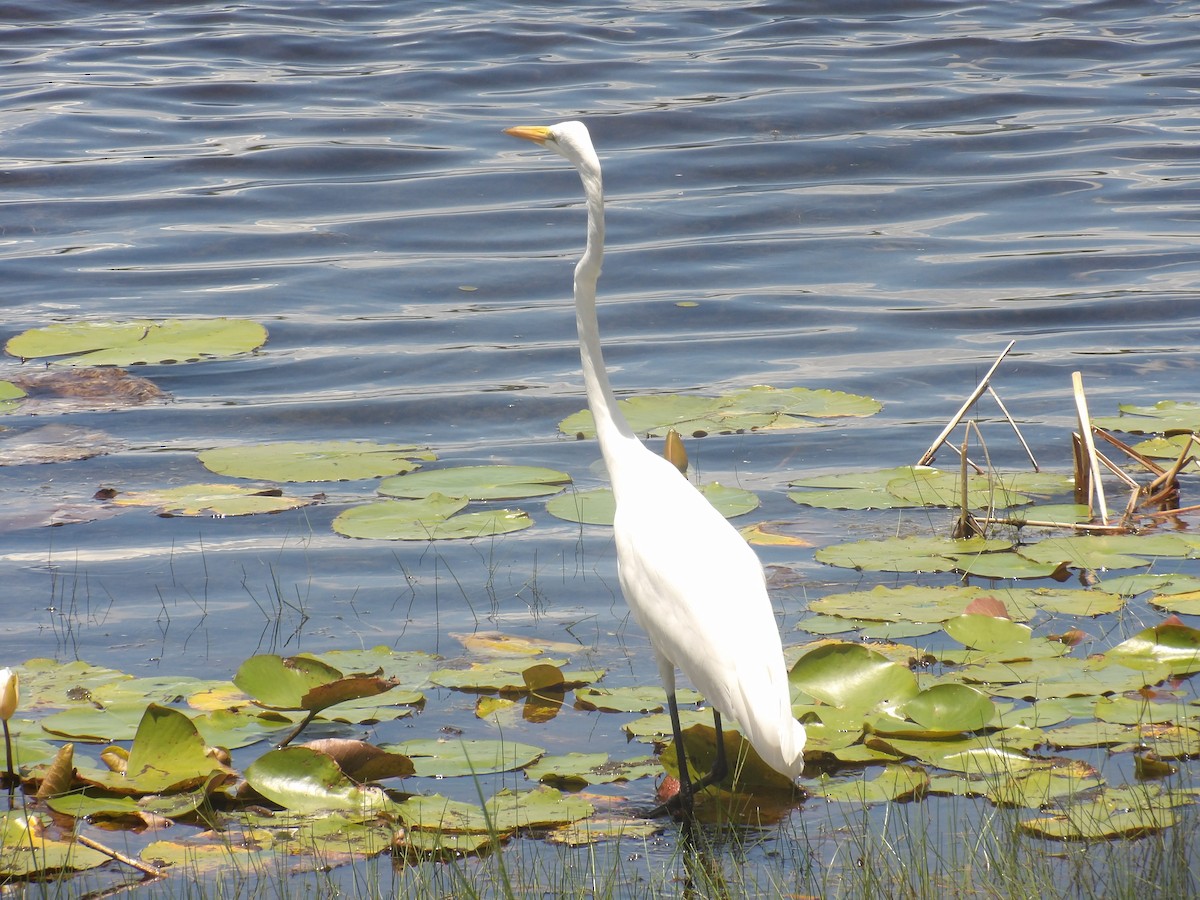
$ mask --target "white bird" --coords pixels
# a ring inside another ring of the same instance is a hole
[[[779,635],[760,560],[738,532],[671,463],[642,444],[618,408],[602,356],[596,307],[596,290],[604,248],[604,211],[601,167],[585,125],[572,121],[549,126],[517,126],[505,132],[550,148],[573,164],[581,178],[587,204],[587,242],[574,274],[574,298],[586,394],[615,498],[614,532],[620,585],[632,613],[652,643],[667,696],[680,772],[680,789],[674,801],[654,811],[678,810],[690,819],[694,794],[728,774],[721,731],[721,714],[736,720],[759,755],[773,768],[793,780],[802,772],[806,730],[792,715],[788,676]],[[692,785],[687,771],[675,692],[676,666],[712,706],[717,733],[717,759],[710,774]]]

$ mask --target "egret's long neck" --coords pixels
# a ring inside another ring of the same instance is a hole
[[[575,268],[574,289],[582,366],[589,406],[594,417],[599,443],[611,480],[618,467],[613,464],[612,456],[620,444],[638,441],[627,421],[618,409],[604,362],[600,341],[596,302],[596,288],[602,262],[604,242],[604,216],[602,183],[599,172],[580,171],[587,200],[588,224],[586,250]]]

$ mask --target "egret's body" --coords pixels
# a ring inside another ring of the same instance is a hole
[[[601,169],[586,128],[576,121],[545,127],[521,126],[507,132],[552,148],[574,164],[581,178],[588,203],[587,247],[575,270],[575,301],[584,380],[600,447],[616,499],[615,538],[620,584],[635,618],[651,639],[668,696],[681,773],[680,805],[690,814],[692,788],[687,777],[675,699],[675,668],[679,667],[713,707],[719,733],[721,714],[737,720],[756,752],[773,768],[794,780],[803,767],[804,727],[792,716],[788,678],[779,634],[759,559],[739,534],[671,463],[642,444],[617,407],[602,356],[596,310],[596,285],[603,256],[604,222]],[[723,777],[723,745],[718,744],[718,767],[697,789]]]

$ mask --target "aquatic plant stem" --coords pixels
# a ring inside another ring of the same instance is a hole
[[[6,779],[10,785],[20,782],[14,770],[11,738],[9,726],[7,719],[2,720],[5,741],[7,774]]]
[[[121,853],[118,851],[92,839],[80,834],[76,834],[75,839],[77,843],[101,853],[119,862],[132,867],[155,879],[163,879],[167,877],[167,873],[163,870]]]

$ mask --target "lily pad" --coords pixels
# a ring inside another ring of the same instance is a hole
[[[1151,560],[1158,558],[1182,558],[1188,556],[1191,548],[1187,541],[1170,534],[1159,533],[1142,535],[1087,535],[1048,537],[1034,544],[1019,547],[1018,552],[1027,558],[1044,563],[1063,563],[1083,569],[1096,570],[1130,568],[1148,565]]]
[[[1175,824],[1176,820],[1174,809],[1177,801],[1151,785],[1140,788],[1109,788],[1097,796],[1075,803],[1064,804],[1062,809],[1050,815],[1021,820],[1020,828],[1027,833],[1050,839],[1088,841],[1138,837],[1158,832]]]
[[[330,756],[309,747],[298,746],[269,751],[249,765],[245,772],[246,782],[261,795],[283,807],[298,813],[313,814],[335,811],[343,811],[366,817],[389,809],[393,805],[382,789],[375,786],[358,784],[345,774]]]
[[[929,786],[929,776],[924,770],[914,766],[899,764],[887,765],[875,778],[831,778],[824,775],[817,784],[812,786],[814,793],[826,800],[864,804],[915,799],[925,795]]]
[[[414,739],[386,747],[411,759],[418,777],[447,777],[480,775],[511,771],[524,768],[540,758],[545,752],[543,748],[508,740],[425,739]]]
[[[1200,403],[1163,400],[1151,406],[1141,406],[1134,404],[1119,404],[1120,417],[1095,417],[1092,422],[1103,429],[1142,434],[1150,433],[1171,435],[1179,433],[1200,431]]]
[[[250,658],[243,663],[234,677],[234,684],[251,696],[261,705],[269,708],[320,711],[343,701],[375,696],[389,691],[395,684],[373,674],[345,674],[318,659],[302,655],[284,658],[271,654],[262,654]]]
[[[806,477],[792,481],[790,486],[802,489],[788,493],[788,497],[796,503],[817,508],[862,510],[904,508],[922,504],[900,498],[888,491],[888,484],[906,478],[910,479],[923,472],[936,472],[928,467],[903,466],[889,469],[864,472],[848,472]]]
[[[883,405],[870,398],[834,391],[802,388],[778,389],[767,386],[756,386],[719,397],[669,394],[631,397],[620,401],[618,406],[636,433],[662,437],[673,428],[681,434],[697,437],[712,433],[736,433],[769,429],[785,429],[812,426],[811,418],[874,416]],[[595,437],[594,421],[589,410],[584,410],[561,421],[559,427],[564,434],[583,437]]]
[[[921,468],[913,470],[910,474],[898,477],[888,483],[887,489],[890,494],[915,506],[930,506],[960,508],[962,499],[961,481],[958,473]],[[972,509],[1004,509],[1032,502],[1032,498],[1005,487],[999,479],[983,475],[974,475],[967,478],[967,508]]]
[[[1155,668],[1165,665],[1173,675],[1183,675],[1200,671],[1200,630],[1188,626],[1177,620],[1169,620],[1161,624],[1148,628],[1111,649],[1104,655],[1106,659],[1114,660],[1130,668]]]
[[[567,473],[543,467],[508,465],[487,465],[483,466],[466,466],[427,470],[414,474],[388,478],[379,484],[379,492],[385,496],[409,499],[421,499],[438,495],[450,497],[464,497],[470,500],[504,500],[551,495],[559,492],[571,479]]]
[[[312,442],[282,442],[242,445],[218,448],[202,452],[198,458],[204,466],[215,473],[234,477],[283,482],[324,482],[372,479],[412,471],[420,466],[419,460],[432,460],[437,457],[427,450],[413,446],[352,440]]]
[[[171,364],[232,356],[253,351],[266,343],[267,331],[260,323],[249,320],[219,318],[188,320],[60,323],[24,332],[7,341],[6,352],[24,359],[54,357],[52,365],[122,366],[148,364]]]
[[[171,488],[121,492],[110,501],[116,506],[154,506],[160,516],[212,517],[217,518],[279,512],[303,507],[315,503],[313,499],[286,495],[276,488],[266,488],[228,484],[191,484]]]
[[[831,565],[868,571],[909,572],[949,572],[960,568],[977,554],[1008,549],[1012,542],[999,539],[971,538],[959,540],[948,538],[909,537],[878,540],[866,540],[826,547],[817,551],[815,557],[818,561]]]
[[[656,758],[648,757],[630,760],[610,760],[607,753],[569,753],[561,756],[545,756],[525,768],[526,778],[552,785],[577,788],[582,786],[623,782],[656,775],[662,770]]]
[[[898,711],[930,732],[948,733],[981,730],[992,721],[996,712],[993,702],[981,691],[964,685],[948,683],[935,685],[922,691],[899,706]]]
[[[81,871],[96,868],[111,861],[110,857],[100,852],[80,845],[73,841],[61,841],[50,837],[48,820],[36,815],[26,815],[20,810],[11,810],[0,813],[0,876],[7,880],[44,876],[67,871]]]
[[[618,687],[613,688],[597,687],[580,688],[575,691],[576,707],[587,710],[599,710],[605,712],[635,712],[642,713],[661,712],[666,706],[666,694],[662,686]],[[681,705],[700,703],[703,698],[697,691],[681,688],[676,691],[677,702]]]
[[[789,676],[792,686],[815,699],[839,708],[865,711],[881,706],[897,704],[916,696],[920,691],[915,677],[907,667],[891,661],[885,656],[859,644],[830,643],[818,647],[802,656],[792,668]]]
[[[1042,809],[1054,802],[1079,795],[1086,791],[1093,791],[1102,786],[1102,780],[1094,770],[1080,762],[1066,762],[1028,770],[994,780],[986,795],[994,803],[998,805]]]
[[[487,538],[528,528],[533,524],[527,513],[520,510],[500,509],[457,514],[468,502],[466,498],[451,498],[435,493],[422,500],[384,500],[349,508],[338,515],[332,522],[333,531],[348,537],[364,539],[418,541]]]
[[[11,412],[20,407],[22,399],[26,397],[26,392],[18,386],[8,381],[0,380],[0,414],[6,414]]]

